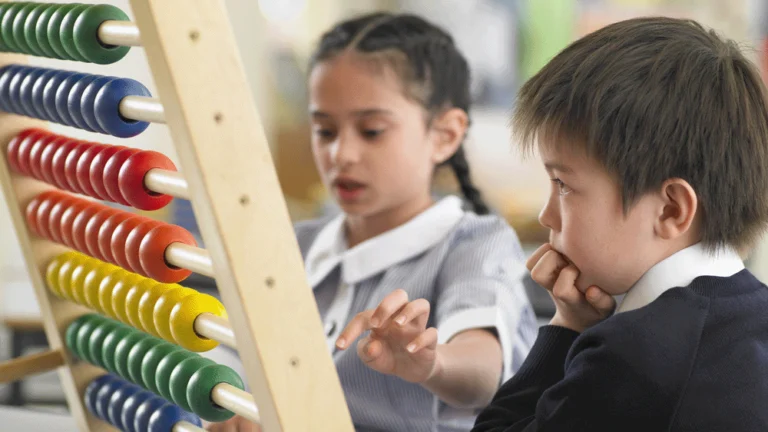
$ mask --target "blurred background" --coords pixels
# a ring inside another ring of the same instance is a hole
[[[373,10],[404,11],[420,14],[451,32],[471,64],[473,75],[472,127],[466,145],[473,178],[497,213],[502,214],[517,231],[528,252],[546,240],[548,233],[539,226],[536,217],[549,191],[549,180],[536,159],[522,160],[510,143],[508,121],[518,87],[570,41],[612,22],[636,16],[659,15],[693,18],[741,43],[765,74],[767,64],[764,47],[768,34],[767,1],[752,0],[225,0],[254,98],[257,102],[292,219],[308,219],[335,209],[316,174],[310,149],[306,86],[306,65],[319,35],[340,20]],[[5,204],[0,209],[0,361],[46,348],[46,341],[41,329],[39,313]],[[65,409],[56,373],[48,373],[20,383],[0,387],[0,404],[35,405]],[[141,81],[155,94],[154,84],[142,48],[133,48],[125,59],[111,67],[33,58],[31,63],[43,66],[130,77]],[[160,151],[177,161],[171,138],[163,125],[154,125],[127,145]],[[151,216],[184,226],[194,233],[198,232],[189,202],[178,200]],[[768,280],[768,240],[764,240],[747,258],[748,267],[763,281]],[[437,193],[450,193],[457,190],[453,176],[448,172],[436,176]],[[532,297],[543,322],[551,311],[545,292],[533,290]],[[106,137],[51,124],[53,131],[98,142]],[[191,279],[188,284],[203,290],[216,290],[211,280]],[[132,15],[128,0],[108,1]],[[120,139],[109,138],[109,143],[119,144]]]

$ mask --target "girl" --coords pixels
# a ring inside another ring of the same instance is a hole
[[[313,128],[312,149],[320,175],[342,210],[341,216],[297,224],[296,231],[309,280],[326,327],[327,338],[356,428],[360,431],[466,431],[471,428],[476,410],[489,403],[497,388],[517,370],[534,341],[537,325],[522,284],[524,257],[515,233],[502,219],[491,215],[472,183],[462,144],[467,131],[470,100],[468,64],[447,33],[416,16],[378,13],[343,22],[323,35],[310,67],[310,111]],[[464,211],[460,199],[451,195],[434,203],[430,189],[434,169],[447,163],[455,173],[463,193],[473,211]],[[214,431],[258,430],[236,417],[209,430]],[[368,329],[372,331],[352,349],[356,339]]]

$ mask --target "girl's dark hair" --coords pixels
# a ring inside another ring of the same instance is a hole
[[[470,103],[470,74],[467,62],[455,45],[453,39],[448,33],[417,16],[405,14],[374,13],[342,22],[323,35],[310,63],[310,70],[318,63],[332,58],[343,51],[351,50],[368,55],[375,56],[391,65],[400,77],[408,97],[415,99],[425,107],[431,119],[448,108],[459,108],[469,113]],[[489,210],[480,193],[471,180],[469,167],[462,144],[446,162],[453,170],[463,193],[477,214],[488,214]]]

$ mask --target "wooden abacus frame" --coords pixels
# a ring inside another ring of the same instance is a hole
[[[324,339],[321,322],[305,273],[290,220],[258,114],[245,75],[222,0],[130,0],[134,18],[163,107],[165,122],[169,128],[187,184],[187,191],[210,257],[221,297],[226,308],[264,431],[352,431],[352,423],[336,371]],[[51,186],[10,172],[4,148],[12,137],[28,127],[46,127],[42,121],[0,113],[0,182],[40,308],[51,352],[0,364],[0,376],[7,380],[58,367],[59,375],[71,413],[82,431],[104,431],[112,428],[83,409],[83,391],[90,381],[104,370],[74,360],[64,347],[64,333],[70,321],[89,310],[52,295],[45,285],[45,269],[49,261],[66,249],[33,236],[25,224],[24,209],[28,201]],[[0,54],[0,65],[27,63],[26,55]],[[128,25],[122,27],[129,40],[137,31]],[[206,59],[191,66],[190,59]]]

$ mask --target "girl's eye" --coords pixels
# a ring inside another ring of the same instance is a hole
[[[552,178],[554,179],[551,179],[553,183],[557,185],[559,192],[560,195],[566,195],[572,191],[572,189],[565,184],[561,179],[557,178]]]
[[[381,129],[363,129],[362,134],[365,138],[370,139],[376,138],[383,134],[385,130]]]
[[[327,129],[318,128],[314,130],[315,135],[320,138],[324,140],[330,139],[333,138],[334,134],[333,130]]]

